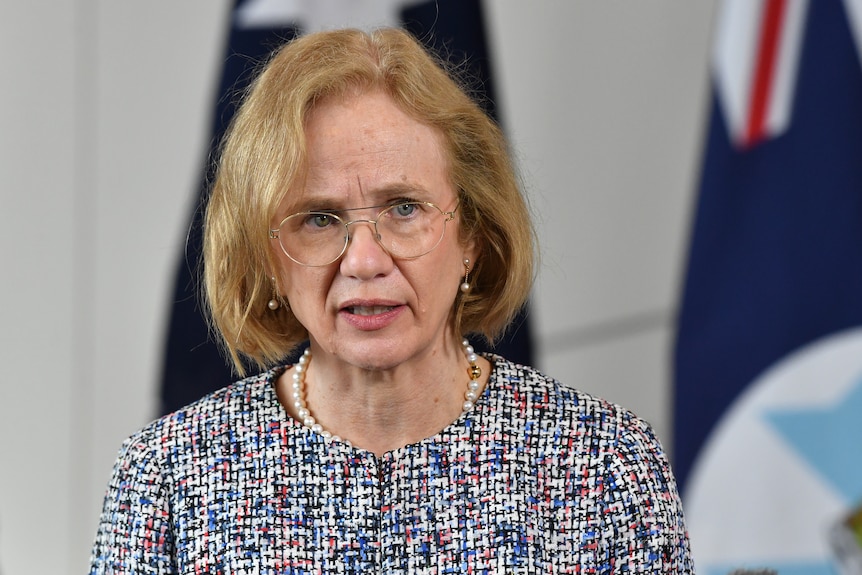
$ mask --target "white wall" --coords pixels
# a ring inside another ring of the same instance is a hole
[[[539,364],[546,372],[571,385],[626,405],[651,422],[661,438],[670,438],[669,365],[677,292],[686,250],[689,214],[696,179],[708,86],[706,64],[712,14],[712,2],[592,2],[495,0],[487,3],[500,75],[503,118],[521,163],[541,232],[543,263],[534,301],[535,323],[539,330]]]
[[[204,152],[215,73],[221,57],[227,2],[210,0],[123,2],[70,0],[49,5],[39,2],[6,5],[0,23],[0,225],[3,278],[0,301],[0,363],[6,367],[0,386],[0,570],[4,575],[84,573],[109,469],[122,439],[153,416],[160,340],[173,268]]]
[[[160,346],[173,268],[203,156],[226,22],[227,0],[124,2],[69,0],[52,4],[16,2],[0,19],[0,226],[3,277],[0,301],[0,360],[6,368],[0,386],[0,571],[5,575],[84,572],[104,487],[119,443],[154,414]],[[669,439],[668,360],[674,310],[698,160],[706,92],[706,57],[713,3],[492,0],[488,8],[505,123],[522,166],[542,233],[544,262],[535,296],[534,324],[540,335],[540,367],[570,384],[628,405],[654,423],[661,438]]]

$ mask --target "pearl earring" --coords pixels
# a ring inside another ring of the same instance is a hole
[[[463,261],[465,268],[465,272],[464,281],[461,283],[460,288],[461,292],[466,294],[470,291],[471,287],[469,281],[470,265],[470,260],[465,258]]]
[[[280,307],[280,303],[278,299],[277,291],[276,286],[276,281],[274,276],[272,276],[271,279],[273,286],[273,296],[269,301],[267,305],[270,310],[275,311]]]

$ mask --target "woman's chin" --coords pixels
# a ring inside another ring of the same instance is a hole
[[[394,369],[406,363],[412,362],[419,355],[418,350],[414,350],[414,346],[402,336],[395,335],[391,337],[357,338],[343,338],[333,343],[331,356],[335,361],[360,369],[375,371],[384,371]]]

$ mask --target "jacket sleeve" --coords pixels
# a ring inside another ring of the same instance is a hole
[[[141,437],[134,437],[124,442],[115,465],[105,498],[91,558],[90,574],[173,574],[178,572],[176,567],[170,508],[163,467],[155,449],[149,448]]]
[[[605,464],[604,495],[601,503],[605,540],[609,543],[610,573],[662,574],[693,574],[694,570],[681,502],[670,466],[660,443],[647,423],[628,412],[622,411],[619,415],[618,437],[614,448],[606,455]]]

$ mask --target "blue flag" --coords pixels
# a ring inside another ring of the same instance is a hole
[[[712,61],[712,108],[675,348],[674,464],[686,507],[695,559],[700,573],[726,573],[733,567],[773,567],[783,574],[859,572],[862,543],[862,292],[862,20],[861,2],[833,0],[730,0],[721,5]]]
[[[237,0],[233,8],[226,56],[213,118],[211,157],[235,112],[239,95],[252,79],[257,68],[274,49],[301,32],[344,25],[363,27],[386,25],[401,25],[434,50],[456,62],[468,62],[471,76],[475,78],[474,92],[488,113],[496,117],[495,101],[481,4],[479,0],[316,0],[312,2],[296,2],[288,0]],[[208,162],[207,170],[203,175],[198,204],[192,215],[187,242],[176,272],[175,288],[164,352],[161,388],[161,412],[169,413],[235,380],[230,367],[209,334],[199,298],[198,278],[200,270],[201,228],[207,185],[213,179],[212,162]],[[524,309],[495,351],[518,363],[532,364],[531,339]],[[477,350],[487,349],[480,340],[475,342]]]

